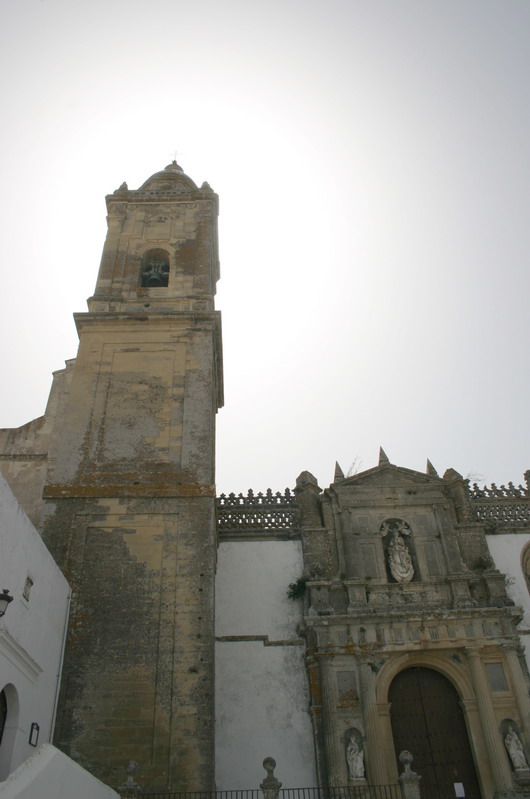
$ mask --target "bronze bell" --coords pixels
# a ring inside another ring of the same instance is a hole
[[[159,273],[150,273],[145,281],[145,287],[155,287],[164,285],[163,276]]]
[[[148,262],[142,271],[142,286],[147,287],[166,287],[168,284],[169,265],[163,261],[156,260]]]

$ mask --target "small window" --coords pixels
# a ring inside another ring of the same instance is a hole
[[[164,287],[168,287],[169,271],[169,255],[165,250],[159,249],[153,249],[144,254],[141,267],[140,282],[141,287],[149,288]]]
[[[32,579],[28,576],[26,579],[23,591],[23,598],[27,601],[29,601],[30,597],[31,590],[33,585],[34,584]]]

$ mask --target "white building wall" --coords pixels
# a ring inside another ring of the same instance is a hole
[[[36,750],[29,743],[31,725],[34,721],[40,727],[38,744],[51,741],[55,708],[69,602],[69,587],[38,534],[3,478],[0,476],[0,592],[7,588],[14,598],[0,622],[0,689],[6,692],[8,708],[7,720],[0,748],[0,780],[4,778]],[[33,582],[28,600],[24,599],[23,592],[28,576]]]
[[[217,789],[257,788],[265,775],[262,765],[264,757],[271,756],[277,761],[276,775],[286,788],[316,785],[316,775],[312,727],[309,709],[309,695],[304,659],[305,647],[298,635],[297,625],[302,621],[302,602],[287,599],[288,586],[302,575],[303,565],[301,543],[297,541],[223,542],[219,548],[216,584],[216,773]]]
[[[44,744],[37,750],[12,773],[5,782],[0,783],[0,799],[74,799],[120,799],[118,794],[50,744]]]
[[[486,538],[490,553],[497,569],[506,575],[506,586],[508,594],[516,606],[520,606],[524,612],[523,618],[518,627],[518,631],[525,649],[527,663],[530,670],[530,596],[523,571],[522,564],[522,553],[530,542],[530,530],[529,532],[494,535],[487,535]]]

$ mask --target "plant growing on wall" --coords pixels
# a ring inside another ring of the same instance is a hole
[[[296,582],[290,583],[288,588],[287,595],[289,599],[294,600],[299,599],[303,597],[306,589],[307,578],[301,576]]]

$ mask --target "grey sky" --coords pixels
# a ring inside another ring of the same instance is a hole
[[[441,473],[449,466],[498,482],[519,481],[530,464],[528,409],[530,146],[530,4],[525,0],[348,0],[197,0],[185,2],[165,0],[3,0],[0,5],[2,222],[4,234],[2,367],[4,374],[1,426],[17,426],[43,413],[53,370],[75,355],[77,341],[71,313],[86,310],[85,300],[93,292],[105,230],[104,196],[126,180],[132,189],[169,162],[175,150],[182,167],[198,184],[206,179],[220,195],[221,278],[217,304],[223,313],[226,406],[218,416],[218,490],[283,489],[305,468],[313,471],[323,486],[331,482],[335,458],[346,471],[356,459],[362,470],[375,466],[380,443],[394,463],[422,470],[428,456]]]

